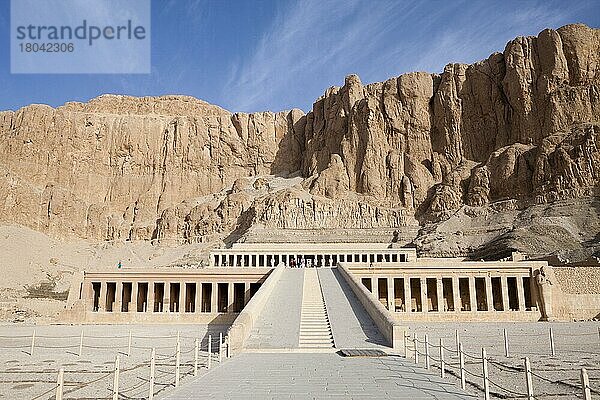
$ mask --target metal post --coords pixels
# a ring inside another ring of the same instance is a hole
[[[459,343],[458,351],[459,353],[460,372],[461,386],[461,387],[464,391],[466,387],[465,367],[465,363],[463,349],[462,343]]]
[[[443,340],[441,337],[439,340],[439,344],[440,366],[440,375],[442,379],[445,378],[445,368],[444,353]]]
[[[505,357],[508,358],[509,356],[509,351],[508,336],[506,328],[505,327],[503,331],[504,339],[504,343]]]
[[[413,333],[414,354],[415,364],[418,364],[419,360],[419,355],[417,347],[417,340],[416,333]]]
[[[176,347],[176,356],[175,375],[175,387],[179,387],[180,373],[180,343],[178,339]]]
[[[219,339],[218,356],[218,360],[220,364],[222,361],[222,344],[223,340],[222,331],[219,335]]]
[[[550,327],[549,332],[550,339],[551,355],[554,356],[556,355],[555,351],[555,347],[554,336],[552,327]]]
[[[57,400],[63,400],[64,379],[64,369],[60,368],[58,373],[57,384],[55,398]]]
[[[150,365],[150,369],[149,394],[148,398],[149,400],[153,400],[153,396],[154,392],[153,389],[154,385],[155,373],[155,348],[152,348],[151,354]]]
[[[35,342],[36,333],[35,328],[33,331],[31,343],[30,352],[30,356],[33,356],[34,352]]]
[[[194,359],[194,371],[193,375],[196,376],[197,376],[198,368],[198,357],[199,345],[199,341],[197,337],[195,340]]]
[[[212,356],[212,335],[209,335],[208,340],[208,354],[207,369],[209,369],[211,368]]]
[[[231,357],[230,340],[228,334],[226,337],[225,335],[226,353],[226,358],[230,358]]]
[[[425,366],[428,371],[430,368],[430,362],[429,345],[429,341],[428,334],[425,334]]]
[[[457,354],[459,351],[460,337],[458,329],[455,330],[455,336],[456,349]]]
[[[588,374],[586,369],[582,367],[581,372],[581,382],[582,386],[583,398],[585,400],[591,400],[591,392]]]
[[[408,356],[408,351],[407,346],[408,342],[407,337],[410,337],[405,333],[407,332],[404,332],[403,337],[404,337],[403,341],[404,345],[404,357],[407,358]]]
[[[114,370],[113,391],[113,400],[118,400],[118,393],[119,381],[120,361],[120,357],[118,354],[115,359]]]
[[[132,332],[133,331],[129,330],[128,345],[127,357],[131,356],[131,352],[132,338]]]
[[[525,366],[526,378],[527,396],[527,400],[534,400],[533,393],[532,380],[531,367],[529,357],[525,357]]]
[[[484,397],[485,400],[489,400],[490,396],[489,378],[488,373],[488,367],[487,356],[485,348],[482,348],[482,361],[483,375]]]
[[[82,355],[83,344],[84,332],[82,328],[80,336],[79,353],[79,357],[83,356]]]

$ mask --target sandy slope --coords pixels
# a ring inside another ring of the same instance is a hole
[[[80,270],[99,270],[116,268],[119,261],[126,267],[137,268],[175,265],[200,262],[202,250],[206,248],[204,244],[183,245],[175,247],[164,245],[152,245],[148,242],[126,243],[106,243],[96,244],[81,240],[62,241],[51,238],[46,235],[21,226],[0,226],[0,304],[0,321],[52,321],[63,307],[65,302],[50,298],[68,290],[73,273]],[[29,298],[27,287],[45,284],[48,290],[48,298]]]

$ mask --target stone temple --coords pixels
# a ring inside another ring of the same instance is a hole
[[[324,314],[319,321],[325,340],[316,344],[336,345],[328,338],[332,328],[331,321],[344,316],[336,314],[336,303],[358,304],[363,313],[352,311],[358,319],[365,318],[385,337],[388,346],[397,346],[403,331],[403,321],[526,321],[588,319],[596,316],[600,295],[586,294],[564,294],[561,288],[561,278],[567,268],[550,267],[546,261],[531,261],[518,252],[501,261],[468,261],[458,258],[417,258],[416,249],[398,246],[394,243],[235,243],[231,247],[212,250],[208,267],[189,266],[185,268],[121,269],[103,272],[84,272],[73,282],[63,318],[67,321],[81,323],[187,323],[191,322],[232,324],[230,330],[237,350],[247,346],[253,334],[259,333],[269,306],[277,306],[296,317],[291,323],[292,337],[287,339],[299,344],[302,338],[302,315],[313,310],[315,302]],[[334,290],[324,280],[326,275],[344,290]],[[271,323],[285,325],[286,321],[275,320]]]

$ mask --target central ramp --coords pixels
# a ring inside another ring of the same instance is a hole
[[[299,342],[299,347],[304,348],[330,348],[334,347],[333,337],[318,275],[317,269],[305,269],[300,331]]]
[[[389,350],[387,342],[367,312],[337,268],[318,268],[319,278],[329,318],[336,347],[343,349],[364,349],[375,348],[385,350]]]
[[[245,347],[249,349],[291,349],[298,348],[300,319],[303,295],[304,269],[288,269],[284,269],[275,287],[249,335]]]

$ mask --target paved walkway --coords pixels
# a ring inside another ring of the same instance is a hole
[[[409,399],[413,400],[426,399],[476,399],[457,388],[452,383],[422,369],[413,367],[410,363],[398,356],[392,356],[377,358],[345,358],[333,353],[305,354],[294,353],[272,354],[244,353],[226,361],[220,366],[169,394],[165,399],[348,399]]]
[[[336,268],[319,268],[318,272],[333,333],[335,347],[341,349],[352,349],[379,348],[389,350],[386,341],[348,284]]]
[[[282,274],[268,301],[255,324],[245,345],[248,349],[282,349],[298,347],[304,276],[304,269],[285,269]]]

